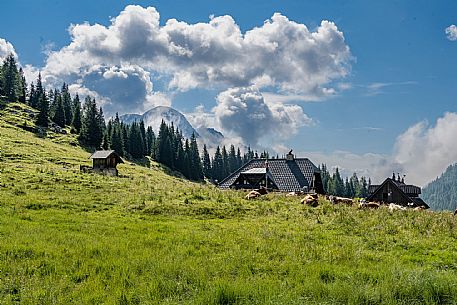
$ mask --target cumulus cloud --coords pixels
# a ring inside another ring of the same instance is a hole
[[[457,162],[457,143],[454,138],[457,133],[457,113],[447,112],[432,125],[425,121],[420,122],[412,126],[397,137],[392,154],[380,154],[370,153],[360,154],[343,151],[335,151],[330,153],[306,151],[296,152],[298,156],[307,156],[316,164],[324,163],[331,169],[338,167],[343,176],[350,176],[354,171],[360,176],[371,177],[373,184],[382,182],[386,177],[390,177],[393,172],[406,175],[406,182],[420,186],[424,186],[443,173],[448,166]],[[271,148],[280,155],[285,154],[290,148],[280,144],[276,144]]]
[[[217,97],[217,106],[213,108],[216,124],[224,133],[242,138],[244,143],[250,145],[255,146],[259,144],[259,140],[266,136],[277,135],[284,137],[288,137],[296,133],[298,128],[312,123],[312,120],[304,113],[302,108],[298,105],[270,104],[266,103],[261,93],[256,88],[252,87],[243,87],[231,88],[220,93]]]
[[[69,91],[72,96],[74,96],[78,94],[80,98],[80,101],[83,102],[84,98],[88,96],[92,98],[96,99],[97,103],[103,107],[108,104],[112,101],[108,98],[101,96],[96,92],[89,89],[79,84],[76,83],[74,84],[69,85]]]
[[[14,48],[12,44],[4,39],[0,38],[0,61],[3,61],[9,54],[13,54],[17,59],[17,55]]]
[[[419,185],[423,185],[429,182],[438,176],[446,169],[448,165],[455,163],[457,160],[457,143],[454,138],[457,133],[457,113],[449,113],[444,113],[444,116],[438,119],[435,125],[430,125],[425,121],[415,124],[397,138],[394,155],[395,161],[403,165],[408,180]]]
[[[170,107],[172,102],[171,101],[171,97],[168,95],[162,92],[152,92],[146,96],[146,101],[143,106],[143,110],[140,112],[145,112],[157,106],[166,106]]]
[[[56,51],[50,51],[43,72],[44,79],[50,81],[65,80],[70,83],[78,81],[83,86],[111,99],[114,106],[122,101],[131,100],[134,109],[138,108],[138,90],[130,91],[128,87],[123,93],[136,95],[120,98],[118,93],[108,95],[108,83],[114,92],[122,81],[132,87],[132,73],[145,87],[141,95],[148,97],[143,101],[157,100],[147,86],[152,86],[151,80],[146,81],[141,74],[152,72],[167,76],[168,82],[165,86],[169,90],[185,91],[194,88],[213,88],[246,87],[254,85],[260,88],[274,88],[285,94],[293,94],[317,99],[334,94],[336,89],[328,85],[334,80],[342,78],[350,72],[351,55],[343,34],[333,22],[324,21],[312,32],[304,25],[290,20],[277,12],[262,25],[243,33],[231,16],[211,16],[208,22],[191,24],[173,19],[167,20],[164,25],[160,25],[160,13],[154,8],[129,5],[107,26],[86,23],[71,25],[69,31],[71,38],[70,44]],[[124,108],[124,104],[120,103],[119,112]],[[102,86],[105,90],[100,90],[97,86]],[[96,80],[94,74],[99,76]]]
[[[189,112],[185,114],[186,117],[192,125],[193,126],[198,129],[201,128],[210,127],[214,128],[217,127],[216,120],[214,113],[208,112],[203,105],[197,105],[193,111],[194,112]]]
[[[448,39],[452,41],[456,41],[457,39],[457,26],[455,25],[451,25],[445,29],[445,31],[447,38]]]

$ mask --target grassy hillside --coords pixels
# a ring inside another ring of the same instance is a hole
[[[121,177],[107,177],[79,172],[79,165],[89,165],[89,153],[79,147],[74,136],[48,133],[46,138],[41,138],[28,131],[33,125],[25,105],[10,104],[0,112],[0,304],[158,304],[453,304],[457,302],[457,240],[456,221],[450,213],[416,212],[412,211],[389,213],[385,208],[375,211],[343,206],[333,206],[322,200],[317,208],[301,206],[298,198],[286,197],[282,194],[270,194],[259,200],[249,202],[243,199],[244,192],[220,191],[209,185],[195,184],[167,174],[158,164],[151,162],[149,168],[128,163],[119,166]]]

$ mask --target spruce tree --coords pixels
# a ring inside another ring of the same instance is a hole
[[[337,167],[334,174],[333,175],[333,179],[335,189],[335,193],[334,195],[340,196],[344,196],[344,192],[345,192],[343,179],[341,177],[338,167]]]
[[[212,164],[212,168],[213,174],[212,173],[213,178],[219,182],[222,181],[224,175],[223,170],[223,159],[220,148],[221,147],[217,146],[215,154],[213,160]]]
[[[221,179],[225,178],[229,173],[229,159],[227,151],[225,145],[224,145],[222,149],[222,155],[223,167],[221,175]]]
[[[45,94],[45,92],[44,88],[42,84],[41,72],[40,71],[37,80],[36,87],[36,106],[38,109],[39,105],[38,107],[40,97]]]
[[[140,128],[140,125],[135,121],[130,125],[129,130],[128,138],[129,146],[129,152],[132,157],[136,159],[140,158],[144,156],[143,151],[144,142]]]
[[[53,118],[52,116],[52,121],[61,127],[65,127],[65,119],[64,108],[62,103],[62,99],[60,95],[57,95],[55,98],[54,113]]]
[[[13,54],[9,54],[4,61],[2,67],[2,87],[3,95],[5,95],[8,101],[12,102],[16,102],[21,95],[22,83],[21,77],[18,70],[17,66],[16,61]]]
[[[235,148],[233,144],[230,147],[230,149],[228,157],[228,173],[230,174],[234,172],[238,167],[237,166],[237,161]]]
[[[158,162],[166,165],[172,168],[173,164],[172,144],[170,140],[169,129],[168,127],[162,119],[162,121],[159,130],[159,135],[158,133],[156,152],[155,154]]]
[[[151,156],[152,156],[153,150],[155,143],[155,135],[153,130],[151,126],[149,126],[147,127],[146,136],[146,155]]]
[[[72,118],[71,123],[72,129],[74,132],[79,134],[81,129],[81,104],[78,93],[73,100],[72,105]]]
[[[239,168],[243,165],[243,160],[242,160],[240,148],[238,146],[237,150],[237,154],[236,158],[237,160],[237,164],[236,168],[238,169]]]
[[[191,179],[191,151],[189,141],[188,139],[185,140],[184,151],[184,165],[182,173],[183,173],[186,178]]]
[[[207,149],[206,144],[204,144],[203,149],[203,162],[202,167],[203,165],[203,170],[204,176],[205,176],[211,179],[212,178],[211,163],[210,157],[208,152]]]
[[[178,130],[176,136],[178,140],[175,145],[176,147],[176,152],[175,167],[179,172],[184,173],[187,169],[188,168],[186,164],[186,156],[184,150],[181,133]]]
[[[19,102],[26,104],[27,90],[27,85],[26,80],[22,67],[19,69],[20,85],[20,89]]]
[[[202,166],[197,143],[195,134],[193,132],[191,137],[190,144],[190,167],[191,171],[190,176],[192,180],[194,180],[199,181],[203,179],[203,175]]]
[[[44,127],[48,127],[48,122],[49,118],[48,115],[49,107],[49,103],[45,92],[43,90],[43,93],[39,95],[38,104],[38,108],[39,112],[37,118],[36,125]]]
[[[142,156],[147,155],[147,146],[146,131],[145,127],[144,122],[142,119],[139,124],[139,128],[141,135],[142,141],[141,152]]]
[[[102,147],[104,150],[108,150],[110,147],[110,142],[108,132],[105,131],[103,136],[103,140]]]
[[[37,99],[35,98],[37,98],[36,94],[35,87],[34,83],[32,82],[30,86],[29,92],[28,105],[36,109],[38,104]]]
[[[97,134],[99,142],[100,143],[99,146],[101,146],[103,139],[103,135],[106,129],[106,125],[102,108],[101,106],[96,114],[97,116],[98,129],[97,127]],[[95,104],[95,100],[94,98],[94,102]]]
[[[56,88],[53,92],[53,90],[50,90],[47,97],[48,97],[49,105],[49,117],[52,119],[54,117],[58,102],[57,100],[59,95],[59,94]]]
[[[112,133],[110,141],[111,145],[111,149],[115,150],[120,156],[124,156],[125,153],[124,148],[122,130],[122,128],[117,112],[116,115],[114,122],[113,121]]]
[[[86,97],[84,107],[83,106],[82,124],[79,138],[82,143],[88,146],[96,148],[96,149],[100,148],[103,140],[103,135],[104,123],[103,114],[98,111],[95,99],[91,99],[90,96]]]
[[[66,83],[64,83],[61,90],[61,97],[65,116],[65,120],[66,124],[70,124],[71,121],[72,123],[73,115],[73,107],[71,97],[68,86]]]

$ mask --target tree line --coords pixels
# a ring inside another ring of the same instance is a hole
[[[361,176],[360,180],[355,172],[351,177],[346,177],[344,180],[341,176],[338,167],[335,170],[332,175],[328,170],[326,164],[322,164],[319,168],[321,172],[321,176],[324,189],[326,194],[350,198],[364,198],[368,196],[368,190],[372,179]]]
[[[205,143],[201,156],[195,134],[189,139],[185,139],[179,129],[162,121],[157,136],[149,125],[146,129],[143,121],[126,124],[120,121],[118,114],[106,123],[102,108],[97,106],[95,99],[87,96],[82,104],[78,95],[71,96],[68,85],[64,83],[61,88],[47,91],[43,86],[40,72],[36,81],[31,83],[28,90],[26,81],[22,68],[18,68],[15,58],[11,53],[5,59],[0,70],[0,96],[5,97],[7,101],[16,101],[24,103],[38,110],[36,125],[47,128],[51,121],[62,128],[69,126],[72,133],[78,134],[78,140],[85,146],[97,149],[111,149],[116,151],[120,156],[134,159],[138,159],[148,156],[174,170],[181,172],[186,178],[197,181],[207,178],[214,182],[219,182],[252,159],[269,158],[269,154],[266,150],[259,154],[248,147],[244,154],[232,144],[229,148],[217,146],[214,155],[210,156]],[[331,175],[328,171],[326,165],[320,166],[323,185],[327,194],[349,197],[366,197],[368,193],[368,186],[372,183],[364,177],[358,178],[356,174],[343,180],[338,169]]]

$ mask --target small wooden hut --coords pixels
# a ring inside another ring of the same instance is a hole
[[[124,163],[121,157],[113,150],[102,150],[100,151],[95,151],[90,157],[93,161],[92,171],[102,173],[108,175],[112,175],[117,176],[118,174],[117,165],[120,163]]]

